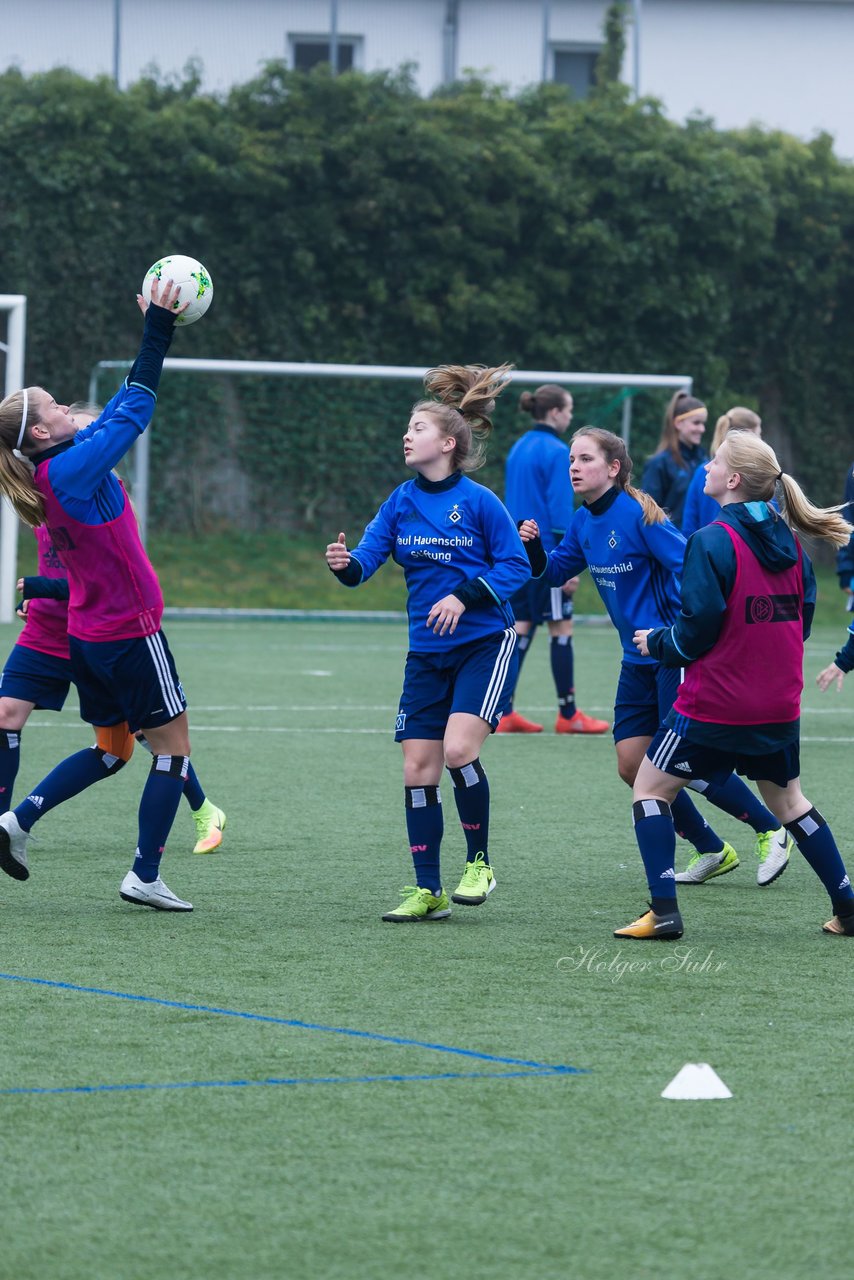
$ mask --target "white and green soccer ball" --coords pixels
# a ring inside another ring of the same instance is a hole
[[[192,325],[206,313],[213,298],[213,283],[210,275],[202,263],[187,255],[169,255],[159,259],[149,268],[144,278],[141,291],[144,298],[150,302],[152,285],[155,279],[161,281],[173,280],[180,290],[179,295],[172,304],[172,309],[176,310],[185,302],[189,301],[189,306],[185,312],[176,318],[176,325]]]

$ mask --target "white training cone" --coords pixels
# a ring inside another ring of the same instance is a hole
[[[708,1063],[686,1063],[662,1092],[661,1097],[671,1099],[679,1099],[694,1100],[731,1098],[732,1093]]]

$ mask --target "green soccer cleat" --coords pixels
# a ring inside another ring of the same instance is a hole
[[[403,901],[398,908],[383,915],[382,920],[388,922],[399,923],[418,922],[445,918],[451,915],[451,911],[448,897],[444,890],[440,889],[439,894],[435,895],[428,889],[415,886],[408,886],[403,889]]]
[[[717,853],[695,853],[689,862],[685,871],[676,874],[675,879],[678,884],[695,884],[702,883],[714,877],[725,874],[737,868],[739,864],[739,858],[734,848],[729,844],[724,842],[722,850]]]
[[[483,853],[478,853],[473,861],[467,862],[462,878],[451,899],[455,903],[463,905],[481,905],[496,886],[496,881],[491,867],[485,860]]]
[[[193,853],[206,854],[214,852],[222,842],[223,832],[226,825],[226,815],[206,798],[201,807],[192,814],[196,829],[197,841],[193,849]]]
[[[757,834],[755,850],[759,861],[757,872],[757,882],[760,887],[769,885],[779,878],[786,869],[794,842],[785,827]]]

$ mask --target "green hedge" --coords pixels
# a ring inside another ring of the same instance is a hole
[[[180,85],[144,80],[125,91],[63,71],[27,78],[12,70],[0,77],[0,290],[28,294],[27,379],[68,400],[83,396],[95,361],[133,355],[140,328],[133,295],[149,262],[166,251],[188,252],[205,260],[217,293],[208,317],[176,338],[173,355],[418,365],[512,360],[518,367],[690,373],[714,416],[738,400],[758,408],[784,461],[819,500],[836,500],[854,448],[852,350],[854,346],[854,170],[836,158],[826,136],[810,144],[756,129],[721,133],[703,119],[675,125],[652,100],[632,104],[619,86],[602,85],[593,100],[575,103],[560,86],[544,85],[518,96],[474,79],[422,99],[406,74],[297,75],[272,62],[258,78],[221,98],[202,95],[192,74]],[[155,520],[178,531],[216,525],[304,527],[362,520],[401,476],[399,438],[418,387],[168,377],[154,431]],[[656,443],[664,397],[638,397],[633,451],[639,463]],[[498,486],[505,449],[524,426],[510,398],[500,411],[493,455],[483,479]],[[578,419],[620,424],[615,397],[581,393]]]

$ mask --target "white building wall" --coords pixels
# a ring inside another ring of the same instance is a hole
[[[854,97],[851,68],[854,61],[854,4],[832,0],[809,3],[762,0],[647,0],[643,7],[640,92],[661,98],[670,116],[679,120],[696,111],[712,117],[721,128],[737,128],[754,121],[809,139],[822,129],[836,136],[838,153],[854,158]]]
[[[854,0],[642,0],[641,92],[661,99],[669,115],[680,120],[695,112],[710,116],[722,127],[738,127],[754,121],[808,138],[823,129],[836,136],[838,153],[854,158],[854,111],[850,69],[854,58]],[[180,74],[190,57],[202,61],[204,88],[220,92],[257,74],[264,60],[290,56],[290,35],[323,35],[329,31],[330,0],[120,0],[121,26],[120,82],[127,85],[155,63],[163,73]],[[65,64],[87,75],[113,74],[115,0],[0,0],[0,69],[15,64],[26,74]],[[416,81],[422,92],[429,92],[442,81],[446,0],[338,0],[338,36],[362,38],[355,65],[369,71],[417,63]],[[458,0],[457,73],[472,69],[516,89],[540,80],[543,58],[543,0]],[[550,0],[550,40],[561,45],[600,43],[606,0]],[[623,78],[632,81],[633,50],[630,36]]]

